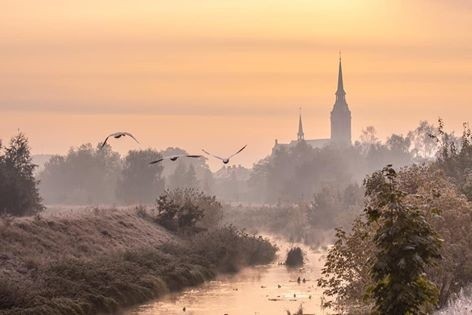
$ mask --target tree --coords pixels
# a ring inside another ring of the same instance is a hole
[[[191,159],[182,158],[175,162],[168,160],[164,160],[162,164],[164,168],[162,174],[168,184],[167,188],[173,189],[180,187],[182,188],[187,187],[202,189],[209,193],[211,192],[213,184],[212,174],[206,162],[207,158]],[[189,154],[189,152],[177,147],[169,147],[159,152],[162,156],[183,155]],[[193,176],[195,176],[195,181],[193,180]],[[179,172],[176,168],[180,168]],[[194,175],[189,174],[194,172]],[[189,169],[192,167],[193,171]]]
[[[40,184],[41,192],[47,201],[52,203],[86,204],[103,202],[108,203],[115,201],[116,185],[121,169],[121,162],[119,154],[112,151],[110,145],[100,148],[100,143],[95,148],[90,144],[84,144],[77,148],[71,148],[66,156],[54,156],[45,165],[45,169],[40,173],[41,185]]]
[[[418,314],[425,313],[436,305],[438,298],[438,288],[425,276],[425,271],[435,260],[440,258],[440,239],[419,209],[407,203],[405,199],[406,193],[399,189],[397,174],[392,167],[388,166],[381,171],[375,172],[365,180],[367,203],[365,211],[369,225],[375,225],[373,241],[375,245],[375,253],[371,260],[371,275],[373,282],[370,292],[375,302],[375,310],[381,314],[391,315]]]
[[[309,219],[311,224],[316,227],[321,227],[330,228],[335,226],[335,218],[341,211],[345,210],[342,203],[342,199],[339,195],[339,191],[333,187],[323,187],[320,192],[314,194],[309,213]]]
[[[403,169],[397,174],[396,181],[398,190],[404,193],[402,202],[411,208],[419,211],[426,221],[443,240],[440,252],[442,259],[426,267],[425,272],[428,279],[433,282],[439,290],[439,306],[444,306],[451,297],[472,282],[472,205],[439,166],[435,163],[430,165],[414,166]],[[367,221],[365,212],[355,220],[350,232],[338,231],[334,245],[329,251],[319,284],[325,289],[324,293],[335,298],[330,304],[336,308],[351,314],[365,314],[370,312],[373,301],[366,293],[368,287],[374,287],[373,275],[369,272],[374,261],[374,255],[377,247],[374,241],[374,236],[379,225]]]
[[[454,137],[454,135],[447,133],[444,129],[444,123],[440,119],[438,131],[439,136],[435,138],[438,142],[440,146],[439,153],[438,151],[437,165],[444,171],[446,175],[452,178],[454,182],[461,190],[465,194],[469,200],[472,200],[472,133],[468,125],[465,122],[462,136],[459,140]]]
[[[430,159],[434,157],[438,149],[438,144],[434,137],[439,135],[436,127],[426,121],[420,121],[419,126],[414,130],[409,132],[407,138],[409,138],[411,142],[412,147],[412,151],[416,158],[421,160]]]
[[[361,143],[362,143],[368,146],[379,144],[380,144],[380,141],[378,137],[377,136],[377,132],[374,126],[369,126],[362,130],[362,132],[360,138]]]
[[[366,314],[370,313],[370,305],[372,301],[366,296],[366,292],[371,283],[370,270],[371,266],[369,258],[373,256],[374,252],[374,245],[371,241],[373,234],[373,228],[367,224],[364,216],[360,216],[355,219],[350,234],[340,229],[336,229],[336,240],[333,246],[328,253],[325,264],[322,270],[322,277],[318,279],[318,285],[324,289],[323,294],[334,299],[334,301],[327,301],[324,306],[334,308],[342,313],[355,314]]]
[[[5,154],[0,156],[0,213],[5,213],[16,216],[29,215],[36,213],[44,209],[41,198],[38,191],[38,182],[34,177],[34,170],[36,166],[32,162],[28,140],[21,132],[11,139],[9,147],[5,148]],[[2,148],[0,142],[0,150]]]
[[[177,166],[174,171],[173,174],[168,177],[168,189],[176,189],[186,187],[186,182],[187,168],[185,163],[180,160],[177,161]]]
[[[410,164],[413,158],[412,154],[410,151],[411,141],[408,137],[404,137],[401,135],[393,134],[386,140],[386,146],[389,150],[388,155],[390,159],[390,162],[398,167],[401,167]]]
[[[439,289],[439,300],[440,306],[444,306],[453,295],[459,293],[461,289],[472,283],[472,205],[456,186],[444,174],[442,170],[434,164],[430,166],[413,166],[400,172],[398,178],[401,189],[408,194],[406,198],[407,202],[415,206],[423,212],[426,219],[440,236],[444,240],[441,247],[441,261],[436,265],[429,267],[427,271],[428,276],[432,279]]]
[[[146,149],[148,150],[130,151],[124,160],[120,177],[117,184],[117,198],[126,203],[150,203],[155,200],[155,196],[162,193],[164,189],[164,180],[161,176],[163,168],[162,164],[150,165],[148,163],[161,157],[161,156],[158,152],[150,149]]]
[[[191,164],[190,164],[186,173],[185,183],[185,187],[190,188],[194,188],[194,189],[198,188],[199,184],[196,174],[194,166]]]

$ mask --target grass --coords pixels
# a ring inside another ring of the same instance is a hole
[[[2,219],[0,225],[0,314],[82,314],[113,313],[121,308],[137,304],[189,286],[194,286],[214,277],[217,272],[235,272],[244,266],[270,262],[275,256],[276,249],[267,240],[241,232],[230,226],[209,232],[199,234],[190,240],[178,238],[135,211],[111,210],[95,211],[81,215],[77,213],[32,218]]]

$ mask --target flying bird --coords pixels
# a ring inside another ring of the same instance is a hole
[[[105,141],[103,143],[100,148],[101,149],[105,146],[109,138],[112,137],[116,139],[118,139],[122,137],[128,136],[135,140],[139,145],[139,141],[130,133],[128,132],[115,132],[106,137]]]
[[[176,160],[181,157],[195,158],[199,158],[203,156],[201,155],[193,155],[185,154],[182,154],[178,155],[174,155],[160,158],[156,160],[150,162],[149,164],[155,164],[165,160],[177,161]]]
[[[225,164],[228,164],[231,158],[238,154],[242,151],[248,146],[246,145],[245,145],[235,153],[230,156],[226,158],[224,158],[214,155],[203,149],[202,150],[205,154],[210,155],[220,160]]]

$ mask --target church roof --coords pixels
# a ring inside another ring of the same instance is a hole
[[[329,139],[310,139],[308,140],[304,140],[306,144],[312,147],[313,148],[322,148],[330,144],[331,140]],[[293,140],[289,143],[279,143],[277,142],[274,147],[275,148],[290,148],[296,146],[299,141],[297,140]]]

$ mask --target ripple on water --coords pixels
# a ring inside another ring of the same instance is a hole
[[[287,250],[291,246],[287,241],[272,238],[280,249],[278,257],[275,262],[269,265],[247,268],[235,275],[223,275],[214,280],[197,287],[187,289],[178,293],[170,294],[159,300],[132,309],[126,314],[141,315],[161,314],[170,315],[182,314],[193,315],[241,315],[252,314],[267,315],[286,314],[286,309],[295,312],[301,304],[306,314],[323,314],[321,303],[322,290],[316,286],[316,280],[321,274],[323,254],[319,252],[315,252],[308,247],[300,244],[292,244],[303,248],[306,254],[307,262],[303,268],[289,269],[278,262],[284,261]],[[307,279],[305,283],[296,281],[298,277]]]

